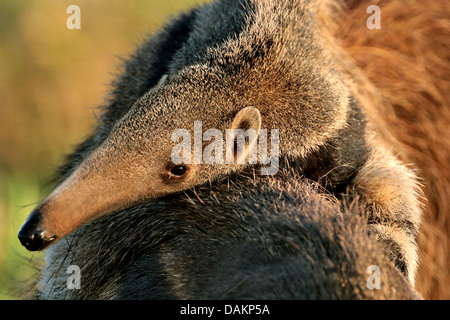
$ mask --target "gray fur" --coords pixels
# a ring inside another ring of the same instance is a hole
[[[125,64],[124,73],[119,76],[92,136],[79,146],[59,172],[60,188],[37,208],[47,216],[51,215],[60,225],[78,215],[98,197],[121,196],[100,211],[79,219],[80,224],[86,223],[101,215],[123,210],[119,223],[136,223],[134,213],[160,206],[159,213],[176,207],[180,203],[160,199],[208,182],[213,189],[217,181],[242,168],[237,166],[205,165],[194,166],[190,178],[180,182],[166,181],[159,176],[167,168],[173,144],[169,136],[178,128],[192,129],[194,121],[202,120],[204,129],[213,128],[224,130],[230,127],[236,114],[245,107],[252,106],[259,110],[262,118],[261,129],[280,129],[280,151],[287,163],[306,178],[319,182],[342,202],[359,200],[369,220],[369,231],[377,235],[386,253],[413,285],[417,263],[416,240],[420,219],[419,194],[415,175],[372,137],[370,125],[359,105],[357,96],[353,96],[339,71],[339,60],[334,60],[330,45],[321,34],[317,18],[320,1],[256,0],[219,0],[181,15],[166,26],[162,31],[145,42]],[[82,230],[57,243],[59,248],[73,254],[65,245],[70,238],[81,242],[84,253],[97,260],[96,250],[112,243],[95,228],[85,236],[92,244],[77,236]],[[192,238],[179,241],[200,241],[209,251],[209,241],[230,241],[230,250],[242,250],[236,243],[212,229],[213,238]],[[291,204],[285,211],[330,216],[334,209],[321,210],[321,201],[316,208],[301,209],[302,203]],[[322,268],[323,256],[312,262],[301,262],[304,257],[300,253],[285,265],[276,263],[275,267],[290,273],[289,264],[312,263],[311,268]],[[208,219],[240,224],[239,216],[230,215],[218,207]],[[107,287],[100,286],[92,289],[101,290],[109,297],[119,297],[118,289],[128,287],[107,282],[121,277],[106,280]],[[115,241],[127,241],[131,249],[136,245],[132,229],[124,226]],[[162,256],[149,253],[132,262],[139,264],[161,263]],[[270,229],[273,221],[268,222],[256,211],[255,229],[260,223]],[[341,252],[344,256],[358,249],[351,243],[344,242]],[[260,242],[251,253],[252,258],[268,248]],[[187,284],[176,297],[189,297],[190,288]],[[180,255],[191,252],[184,247],[177,252],[172,246],[168,252]],[[297,225],[299,236],[311,224],[303,222]],[[102,218],[103,223],[115,223],[116,214]],[[117,272],[124,272],[124,268],[114,260],[111,266]],[[238,270],[239,261],[230,260],[223,263]],[[146,229],[139,229],[138,239],[146,239]],[[313,227],[325,232],[329,223]],[[272,241],[263,234],[256,242]],[[123,252],[124,258],[135,255],[132,250]],[[218,279],[223,275],[209,272],[209,276]],[[50,253],[49,264],[59,259]],[[313,244],[329,234],[319,235]],[[283,215],[275,207],[272,214]],[[291,181],[302,194],[302,187]],[[361,223],[343,219],[352,225]],[[300,292],[297,297],[308,297]],[[299,247],[309,244],[298,242]],[[341,224],[335,231],[340,233]]]

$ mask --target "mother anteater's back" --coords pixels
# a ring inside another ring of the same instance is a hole
[[[316,185],[288,172],[281,172],[276,177],[256,178],[250,172],[230,177],[212,186],[199,187],[194,191],[174,195],[150,204],[134,207],[97,220],[85,226],[50,248],[46,267],[38,287],[36,298],[41,299],[241,299],[410,299],[419,297],[405,278],[381,251],[376,241],[368,236],[365,218],[358,214],[357,208],[345,209],[334,200],[320,192]],[[79,266],[81,274],[80,289],[67,289],[67,269],[70,265]],[[376,268],[380,269],[380,286],[377,290],[374,275]]]

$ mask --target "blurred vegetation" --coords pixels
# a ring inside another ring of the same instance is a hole
[[[0,0],[0,299],[17,299],[17,284],[33,275],[33,266],[43,255],[30,253],[21,246],[17,238],[17,233],[31,210],[52,189],[48,182],[55,169],[70,150],[86,136],[93,124],[97,106],[101,104],[114,75],[120,68],[120,57],[126,57],[146,36],[160,28],[169,17],[204,0],[94,0]],[[81,10],[81,30],[69,30],[66,26],[66,21],[70,14],[66,13],[67,6],[77,4]]]

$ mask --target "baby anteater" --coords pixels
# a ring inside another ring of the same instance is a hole
[[[178,141],[172,141],[174,131],[182,129],[196,143],[195,123],[201,121],[203,131],[212,129],[223,133],[227,129],[253,130],[257,136],[262,130],[279,130],[279,153],[290,161],[303,176],[321,183],[338,197],[359,199],[369,214],[369,225],[387,247],[386,251],[413,283],[417,263],[416,238],[420,217],[416,177],[375,139],[356,97],[351,94],[338,65],[346,63],[333,55],[332,44],[322,33],[317,17],[323,8],[321,1],[291,0],[218,0],[181,15],[142,45],[125,65],[125,71],[118,79],[93,135],[80,145],[61,169],[59,186],[35,208],[19,233],[20,241],[30,250],[40,250],[57,241],[87,222],[115,211],[142,203],[152,206],[151,201],[222,178],[246,167],[241,164],[208,164],[196,162],[197,153],[184,154],[186,161],[176,164],[171,156]],[[232,143],[216,153],[235,154],[234,160],[242,158]],[[202,141],[201,147],[208,147],[208,142]],[[249,146],[242,155],[248,157]]]

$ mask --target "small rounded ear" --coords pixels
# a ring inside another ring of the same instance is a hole
[[[247,157],[250,163],[254,165],[257,161],[257,150],[256,143],[261,127],[261,115],[259,109],[252,107],[246,107],[238,112],[231,123],[230,130],[227,130],[227,148],[226,152],[227,156],[227,163],[232,164],[230,163],[244,164]],[[247,136],[249,140],[249,144],[246,146],[245,140]]]
[[[260,112],[257,108],[253,107],[246,107],[239,111],[234,118],[231,125],[230,129],[243,129],[244,131],[248,129],[254,129],[258,135],[261,127],[261,116]]]

